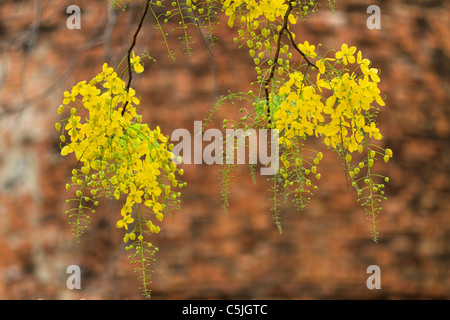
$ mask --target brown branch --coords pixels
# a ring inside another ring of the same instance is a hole
[[[274,76],[275,71],[275,67],[278,63],[279,51],[280,53],[281,45],[281,39],[283,34],[286,29],[287,31],[288,22],[288,18],[293,8],[289,1],[288,0],[289,6],[283,18],[284,21],[282,26],[278,33],[277,46],[275,53],[274,60],[273,64],[272,64],[269,77],[266,80],[264,84],[265,93],[267,106],[268,106],[268,112],[270,116],[269,95],[269,87],[270,83]]]
[[[316,68],[317,68],[315,64],[310,61],[307,57],[301,50],[296,43],[293,37],[293,35],[291,31],[287,28],[286,27],[286,32],[287,32],[293,46],[296,51],[300,53],[307,63],[309,68],[310,65]]]
[[[147,14],[150,5],[150,1],[146,1],[146,4],[145,9],[138,25],[137,29],[134,34],[132,43],[128,50],[128,71],[129,77],[126,89],[127,93],[128,92],[131,84],[132,79],[131,62],[131,54],[134,47],[135,46],[137,37],[142,27],[145,17]],[[124,115],[126,108],[128,104],[128,100],[124,106],[122,110],[122,116]]]
[[[266,100],[269,115],[270,115],[269,96],[269,86],[274,76],[275,71],[275,67],[278,62],[279,53],[281,48],[281,38],[284,32],[286,32],[295,50],[304,58],[308,65],[317,68],[315,64],[311,62],[298,46],[295,41],[292,33],[289,29],[288,22],[288,18],[293,9],[292,3],[288,0],[288,8],[283,18],[283,24],[278,34],[277,45],[274,58],[274,63],[272,64],[269,77],[266,80],[264,84]],[[270,124],[270,118],[269,121]]]

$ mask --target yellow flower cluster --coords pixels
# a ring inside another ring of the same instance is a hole
[[[139,220],[134,229],[139,229],[141,224],[147,224],[149,233],[158,233],[161,229],[152,223],[149,218],[139,214],[144,211],[152,213],[157,221],[162,221],[170,203],[178,206],[180,193],[173,190],[174,187],[182,187],[186,185],[175,178],[176,173],[182,175],[184,170],[178,170],[170,150],[172,146],[167,144],[168,138],[162,134],[159,127],[151,131],[146,124],[142,124],[142,116],[137,114],[136,109],[140,102],[132,88],[127,91],[125,83],[112,68],[105,63],[100,73],[88,83],[82,80],[69,91],[64,92],[64,100],[58,111],[61,115],[66,108],[70,109],[70,116],[56,124],[56,129],[63,130],[61,141],[66,142],[66,134],[70,138],[61,149],[62,156],[74,153],[78,162],[82,164],[81,170],[74,169],[72,181],[79,189],[77,193],[79,204],[74,210],[78,210],[76,227],[78,236],[83,213],[87,207],[82,201],[94,201],[101,196],[112,197],[118,200],[124,195],[126,199],[121,211],[121,217],[115,225],[128,231],[130,225]],[[137,72],[142,72],[143,67],[133,53],[132,63]],[[143,211],[138,207],[141,203],[144,207]],[[89,189],[90,195],[85,195]]]
[[[304,161],[302,140],[312,137],[323,139],[324,144],[336,151],[345,161],[346,170],[358,194],[359,199],[370,217],[370,227],[374,241],[378,240],[377,217],[381,209],[379,202],[384,199],[384,184],[375,182],[375,178],[383,178],[386,183],[390,178],[372,173],[374,162],[381,155],[386,164],[393,155],[391,150],[369,143],[369,139],[381,140],[382,136],[375,121],[379,109],[376,105],[385,106],[378,87],[380,80],[377,69],[371,67],[371,61],[362,57],[362,53],[356,47],[343,44],[333,57],[319,57],[314,47],[306,41],[298,46],[308,57],[317,58],[316,62],[310,64],[317,68],[317,76],[303,73],[297,69],[289,73],[285,81],[271,94],[269,103],[272,126],[280,131],[279,145],[285,149],[281,159],[284,166],[283,175],[285,186],[299,185],[295,189],[298,204],[302,207],[310,200],[304,187],[312,186],[312,182],[307,177],[310,172],[315,173],[317,181],[322,176],[316,172],[316,166],[322,158],[321,154],[310,161]],[[352,166],[352,154],[356,151],[363,155],[363,159]],[[360,170],[366,168],[365,173]]]
[[[290,148],[293,136],[310,136],[323,137],[325,145],[335,147],[339,144],[350,153],[354,152],[363,141],[365,133],[379,141],[382,137],[374,121],[369,120],[367,113],[372,107],[372,103],[376,102],[381,106],[386,105],[381,97],[377,84],[380,80],[377,74],[379,70],[369,67],[371,63],[368,59],[362,59],[361,51],[358,52],[356,61],[353,55],[357,47],[348,48],[347,44],[343,44],[341,50],[335,53],[335,58],[325,58],[318,61],[317,66],[319,70],[315,83],[308,82],[305,76],[299,70],[289,74],[289,79],[279,88],[278,95],[282,101],[274,113],[275,127],[285,134],[280,137],[280,142]],[[340,72],[331,77],[327,70],[337,70],[329,63],[334,61],[334,65],[341,63],[345,65],[356,62],[362,73],[359,77],[355,72]],[[309,49],[310,46],[306,41],[302,46]],[[306,49],[305,52],[313,54]]]
[[[234,22],[236,18],[236,13],[239,12],[242,23],[249,23],[255,28],[259,25],[257,19],[264,16],[269,21],[273,22],[278,18],[284,16],[288,7],[285,0],[260,0],[262,1],[254,0],[226,0],[222,2],[225,13],[229,18],[228,23],[230,27],[234,27]],[[295,24],[297,20],[291,13],[289,16],[289,20],[291,24]]]

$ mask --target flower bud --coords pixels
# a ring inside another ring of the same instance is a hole
[[[385,150],[385,154],[391,158],[393,157],[393,153],[391,149],[390,150],[389,148]]]

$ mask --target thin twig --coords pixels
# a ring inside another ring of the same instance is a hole
[[[146,0],[146,6],[140,21],[138,25],[138,27],[133,37],[133,41],[129,49],[127,54],[128,56],[128,71],[129,77],[127,85],[126,90],[128,93],[131,83],[132,79],[131,62],[131,53],[136,43],[136,40],[139,33],[141,29],[146,15],[150,6],[150,2]],[[124,115],[126,108],[128,104],[128,100],[124,106],[121,114]]]
[[[193,10],[192,13],[194,17],[194,22],[196,25],[201,37],[202,41],[204,44],[209,53],[213,59],[216,59],[205,40],[206,36],[204,36],[201,30],[201,26],[200,26],[198,21],[199,21],[196,15],[195,10]]]

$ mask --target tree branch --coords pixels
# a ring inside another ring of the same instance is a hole
[[[295,50],[299,52],[305,60],[307,62],[308,66],[312,66],[317,68],[315,64],[310,61],[307,57],[300,49],[296,43],[293,37],[293,35],[291,31],[287,28],[286,27],[286,32],[287,32],[293,46]]]
[[[288,0],[288,7],[285,14],[283,18],[283,24],[278,34],[277,45],[274,58],[274,62],[271,67],[269,76],[266,80],[264,84],[265,93],[267,106],[268,106],[268,112],[270,116],[269,95],[269,86],[274,76],[275,71],[275,67],[278,63],[278,59],[281,46],[281,39],[284,32],[286,32],[295,50],[304,58],[308,65],[307,67],[312,66],[317,68],[315,64],[311,62],[305,54],[301,50],[298,46],[295,41],[292,33],[289,29],[288,22],[288,18],[291,13],[293,9],[292,3]],[[270,118],[269,121],[270,124]]]
[[[145,9],[138,25],[137,29],[134,34],[133,39],[133,41],[129,49],[127,54],[128,56],[128,71],[129,77],[127,85],[126,90],[128,93],[131,83],[132,79],[131,62],[131,54],[134,47],[135,46],[137,37],[142,27],[145,17],[147,14],[150,5],[150,1],[146,1],[146,4]],[[121,114],[124,115],[126,108],[128,104],[128,100],[124,106]]]
[[[268,106],[268,112],[270,116],[269,95],[269,86],[271,81],[274,76],[275,71],[275,67],[278,63],[279,51],[280,53],[281,45],[281,39],[283,34],[286,29],[287,31],[288,22],[288,18],[293,8],[289,0],[288,2],[289,6],[283,18],[284,22],[283,21],[283,25],[279,31],[278,35],[276,51],[275,52],[274,60],[270,70],[270,74],[268,78],[266,80],[264,84],[265,93],[267,106]]]

